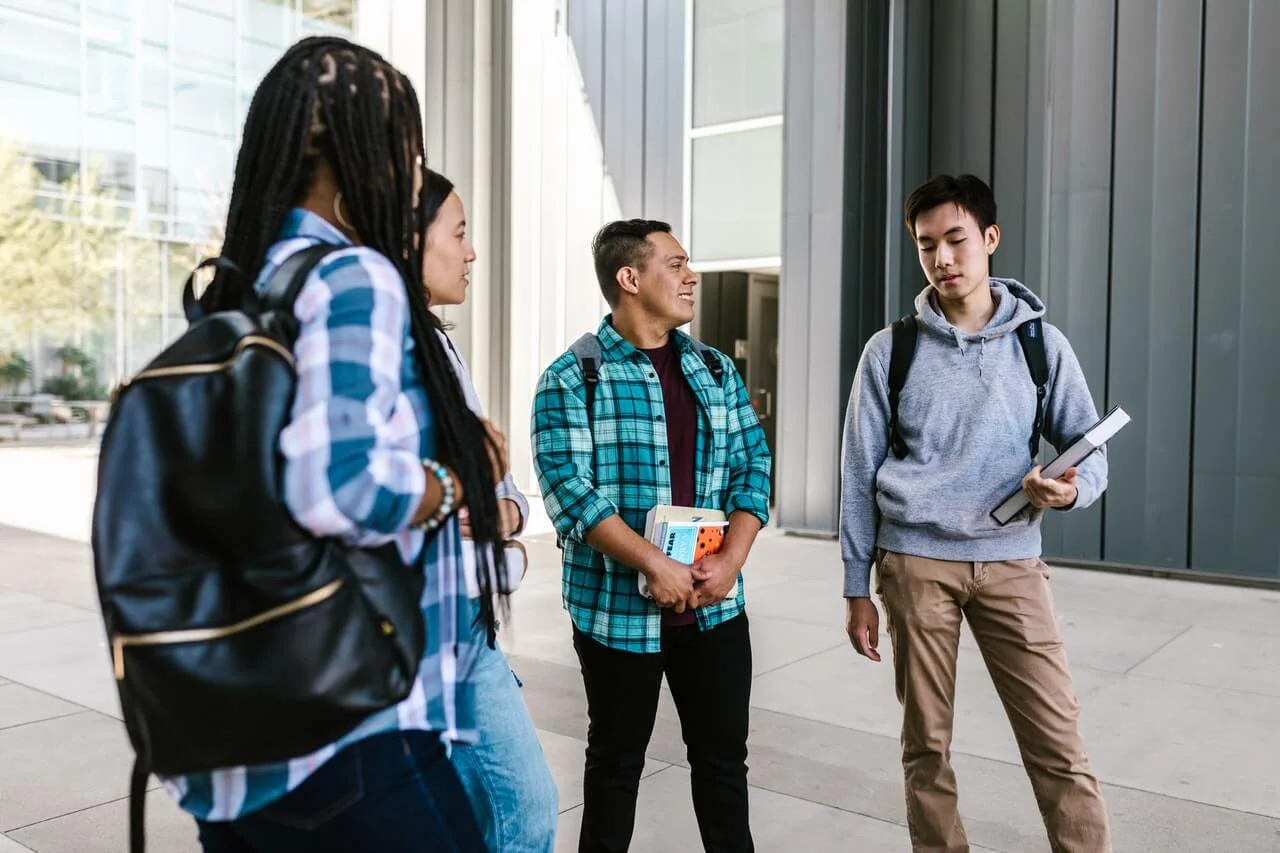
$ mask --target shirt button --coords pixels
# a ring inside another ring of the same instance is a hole
[[[661,467],[665,467],[667,463],[666,464],[666,460],[658,460],[658,466]]]
[[[651,379],[656,378],[656,377],[655,373],[651,372],[647,372],[647,377]]]
[[[655,416],[655,421],[658,422],[663,422],[664,420],[664,416],[662,415],[659,415]]]

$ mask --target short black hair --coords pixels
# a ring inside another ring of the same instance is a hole
[[[970,174],[955,175],[939,174],[915,189],[906,200],[904,207],[906,227],[912,238],[916,240],[916,222],[920,216],[944,204],[952,203],[971,214],[977,222],[982,233],[996,223],[997,208],[994,194],[989,185],[977,176]]]
[[[633,219],[610,222],[600,229],[593,239],[592,248],[595,270],[602,293],[607,303],[612,307],[616,307],[620,294],[620,286],[617,280],[617,271],[626,266],[642,268],[652,251],[652,247],[647,241],[648,235],[654,233],[671,233],[672,229],[669,223],[656,220]]]

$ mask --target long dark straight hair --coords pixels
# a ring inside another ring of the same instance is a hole
[[[252,98],[237,159],[222,254],[243,272],[237,274],[221,268],[200,301],[207,312],[241,306],[243,289],[251,286],[270,246],[277,240],[288,211],[304,197],[322,160],[334,170],[347,212],[362,245],[382,253],[399,271],[406,287],[416,363],[427,391],[439,436],[442,457],[461,481],[476,543],[477,566],[482,620],[492,645],[496,623],[493,578],[506,587],[493,472],[486,432],[468,404],[435,329],[422,279],[423,223],[429,201],[426,180],[415,198],[415,174],[425,156],[418,98],[409,80],[374,51],[337,37],[310,37],[292,46],[267,74]]]

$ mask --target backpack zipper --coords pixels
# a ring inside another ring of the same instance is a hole
[[[231,356],[220,362],[209,364],[198,364],[178,365],[148,369],[119,384],[112,394],[112,400],[128,386],[141,380],[166,377],[214,373],[227,369],[251,346],[260,346],[269,349],[282,357],[291,367],[295,365],[295,360],[291,351],[278,342],[270,338],[256,335],[249,335],[239,340],[235,349]]]
[[[125,678],[124,650],[128,647],[175,645],[224,639],[317,605],[333,597],[343,585],[344,579],[340,578],[293,601],[277,606],[257,615],[228,626],[216,628],[174,630],[133,635],[116,635],[112,637],[112,653],[115,677],[118,682]]]

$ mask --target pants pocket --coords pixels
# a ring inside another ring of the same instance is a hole
[[[358,744],[342,749],[297,788],[279,800],[258,812],[257,816],[263,820],[304,831],[314,830],[337,817],[363,799],[364,793],[363,769]]]

